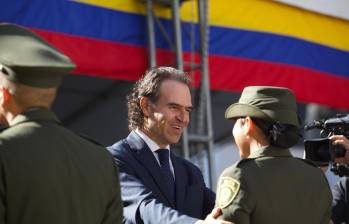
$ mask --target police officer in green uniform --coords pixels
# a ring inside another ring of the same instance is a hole
[[[239,224],[328,224],[330,220],[331,208],[331,192],[327,181],[322,171],[310,162],[293,157],[288,149],[297,143],[299,134],[299,121],[296,111],[296,102],[293,93],[288,89],[284,88],[261,86],[253,86],[244,88],[239,102],[229,106],[225,113],[225,118],[234,121],[233,136],[238,147],[241,159],[238,163],[226,169],[220,176],[217,189],[216,206],[221,208],[223,213],[220,218]]]
[[[76,224],[121,223],[122,217],[122,207],[117,170],[110,154],[102,147],[75,134],[62,126],[60,122],[50,108],[63,75],[72,70],[75,66],[67,57],[35,34],[19,26],[11,24],[0,24],[0,122],[8,127],[0,133],[0,224]]]

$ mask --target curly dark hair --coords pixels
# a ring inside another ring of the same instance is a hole
[[[129,130],[134,130],[143,126],[144,122],[144,115],[141,109],[140,104],[140,97],[144,96],[148,97],[155,104],[159,98],[160,90],[160,86],[163,81],[168,80],[174,80],[186,84],[189,88],[191,82],[189,76],[184,72],[171,67],[159,67],[146,72],[135,84],[133,88],[131,93],[127,96],[128,116]]]

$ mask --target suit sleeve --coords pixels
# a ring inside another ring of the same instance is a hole
[[[203,212],[204,216],[207,216],[210,212],[211,214],[212,209],[214,208],[216,195],[215,194],[212,190],[206,187],[205,186],[204,195],[204,199]]]
[[[111,158],[112,167],[113,169],[111,173],[113,175],[110,177],[112,181],[112,193],[111,200],[107,208],[102,224],[120,224],[122,223],[123,211],[123,204],[122,204],[120,188],[119,175],[118,167],[114,164],[113,160]]]
[[[347,178],[343,178],[335,185],[332,192],[333,196],[332,209],[332,220],[335,224],[345,222],[345,217],[347,209],[348,210],[347,206],[349,206],[346,201],[346,197],[345,199],[346,194],[348,194],[347,189],[349,184],[349,180]]]
[[[146,224],[161,223],[173,224],[178,223],[178,224],[183,223],[195,223],[198,219],[190,217],[179,212],[171,208],[166,206],[157,200],[150,189],[147,188],[137,176],[130,165],[130,161],[124,161],[123,158],[117,157],[116,162],[119,168],[120,176],[120,182],[121,186],[122,198],[124,205],[124,223],[142,223]],[[114,154],[114,158],[116,157]]]

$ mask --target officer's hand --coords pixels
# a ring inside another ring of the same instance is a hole
[[[207,215],[206,219],[201,223],[204,224],[232,224],[234,223],[222,220],[217,220],[217,219],[222,213],[221,209],[220,208],[216,208],[214,209],[213,209],[211,213],[208,215]]]
[[[349,166],[349,141],[345,136],[341,135],[333,135],[335,136],[331,136],[330,138],[333,145],[343,145],[346,150],[345,157],[335,158],[334,162],[336,163],[343,164],[348,164]]]

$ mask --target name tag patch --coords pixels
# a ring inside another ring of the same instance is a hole
[[[236,179],[229,177],[221,177],[219,182],[218,189],[218,196],[217,194],[218,202],[217,200],[218,205],[220,208],[224,208],[231,204],[231,203],[236,196],[240,188],[240,184]]]

